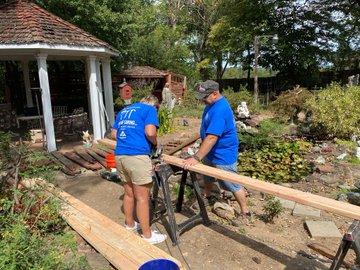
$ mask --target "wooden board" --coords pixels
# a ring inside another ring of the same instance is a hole
[[[239,183],[251,189],[270,194],[305,205],[324,210],[346,217],[358,220],[360,220],[360,207],[358,206],[313,194],[290,188],[259,180],[225,171],[201,164],[198,164],[190,168],[193,171],[205,175],[211,176],[217,179],[220,179],[235,183]],[[166,155],[162,155],[163,161],[169,164],[182,167],[184,160],[173,156]]]
[[[116,145],[116,141],[114,140],[109,139],[105,138],[103,139],[97,140],[98,143],[105,146],[110,149],[113,150],[115,149]]]
[[[85,160],[92,164],[96,163],[97,161],[92,157],[88,154],[84,147],[80,146],[76,146],[78,147],[74,147],[74,149],[75,153]]]
[[[69,224],[75,230],[97,250],[113,265],[118,269],[138,270],[140,265],[149,260],[160,258],[170,259],[179,265],[180,269],[184,270],[180,262],[165,252],[154,245],[149,244],[138,235],[125,229],[124,227],[98,212],[78,199],[67,193],[58,189],[51,184],[39,179],[30,179],[23,181],[23,184],[28,187],[41,186],[55,196],[62,200],[62,215]]]
[[[106,156],[110,154],[108,153],[107,152],[95,147],[94,147],[90,149],[100,156],[106,159]]]
[[[104,167],[106,168],[107,167],[106,160],[93,151],[93,149],[89,149],[91,148],[85,150],[94,158]]]
[[[166,154],[171,155],[172,155],[177,152],[181,150],[183,148],[193,143],[200,138],[200,135],[197,133],[196,133],[187,140],[174,148],[168,151],[166,151]]]
[[[92,147],[103,151],[109,154],[114,154],[114,150],[113,149],[109,149],[109,148],[102,144],[97,144]]]
[[[63,154],[69,159],[75,162],[85,168],[91,170],[98,170],[102,168],[100,164],[98,163],[92,164],[84,160],[75,153],[73,152],[67,152]]]
[[[312,244],[308,244],[307,246],[320,254],[332,260],[335,258],[336,253],[328,248],[320,244],[316,243],[310,243]],[[348,261],[345,258],[342,263],[346,268],[350,269],[353,265],[353,264]]]
[[[65,157],[61,153],[57,151],[50,152],[52,153],[50,154],[54,157],[67,168],[67,169],[76,174],[80,174],[81,172],[80,166],[76,164],[70,160]]]

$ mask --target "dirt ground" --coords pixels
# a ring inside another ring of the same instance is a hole
[[[322,244],[335,252],[341,239],[337,238],[324,238],[312,239],[304,226],[304,218],[291,216],[291,210],[286,210],[277,218],[273,224],[265,223],[261,218],[264,202],[263,195],[252,190],[249,199],[249,205],[254,216],[250,224],[239,227],[235,227],[225,220],[220,218],[211,212],[208,213],[213,225],[208,227],[199,225],[181,235],[179,246],[173,246],[169,238],[158,246],[179,260],[189,269],[270,269],[303,270],[328,269],[331,264],[330,260],[308,249],[307,244],[314,242]],[[124,217],[121,210],[123,194],[122,185],[102,179],[98,172],[84,171],[84,173],[74,178],[69,178],[62,174],[58,175],[56,182],[61,188],[89,205],[101,213],[120,224],[124,224]],[[188,119],[188,125],[184,126],[182,119],[176,119],[177,133],[170,134],[162,137],[160,141],[164,144],[169,141],[185,139],[198,130],[200,119]],[[334,185],[322,185],[314,175],[305,181],[288,185],[292,187],[328,196],[335,190]],[[93,269],[111,269],[106,260],[89,247],[83,242],[81,245]],[[330,214],[322,211],[319,220],[330,220],[334,222],[343,234],[350,225],[352,220]],[[189,206],[193,204],[194,199],[189,199],[184,205],[182,213],[176,214],[176,218],[179,223],[195,213]],[[152,226],[165,233],[164,227],[159,222]],[[347,259],[352,261],[355,255],[351,252]],[[179,175],[171,178],[173,182],[179,179]]]

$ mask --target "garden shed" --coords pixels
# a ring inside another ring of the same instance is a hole
[[[166,83],[169,83],[171,91],[175,94],[178,99],[182,99],[186,90],[186,76],[181,75],[174,73],[170,71],[165,71],[161,70],[148,66],[135,66],[119,73],[114,75],[113,80],[114,86],[117,86],[123,82],[124,80],[134,87],[134,88],[141,87],[144,85],[153,84],[154,90],[153,94],[161,100],[161,92]]]
[[[88,100],[89,113],[92,123],[94,139],[102,139],[106,129],[106,119],[112,124],[114,117],[112,85],[110,64],[111,58],[118,55],[118,51],[105,42],[91,35],[85,31],[45,10],[30,1],[22,0],[16,0],[0,6],[0,61],[11,62],[16,62],[21,65],[22,75],[26,99],[26,107],[31,108],[35,106],[33,89],[35,83],[30,81],[29,69],[30,65],[36,66],[37,72],[36,88],[40,89],[41,95],[42,118],[44,123],[46,136],[47,150],[52,151],[56,150],[56,145],[52,102],[54,97],[50,88],[48,69],[49,62],[58,61],[79,61],[83,64],[86,82],[87,93],[84,93]],[[9,96],[14,95],[17,90],[7,87],[5,94],[9,103]]]

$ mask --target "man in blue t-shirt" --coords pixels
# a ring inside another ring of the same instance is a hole
[[[203,113],[200,134],[202,140],[202,144],[196,154],[184,161],[184,168],[186,169],[202,161],[206,165],[232,172],[237,173],[238,144],[239,145],[235,122],[232,110],[227,100],[223,97],[219,91],[219,84],[211,79],[199,84],[197,88],[198,96],[206,105]],[[251,215],[247,207],[246,192],[241,185],[227,181],[219,180],[219,184],[222,189],[232,192],[240,206],[242,217],[248,217]],[[215,179],[208,176],[204,176],[205,183],[204,190],[205,196],[209,202],[211,199],[211,192]]]
[[[150,191],[152,184],[152,164],[149,156],[152,150],[157,144],[157,128],[159,124],[155,107],[158,106],[158,99],[151,95],[138,102],[131,105],[125,108],[118,113],[112,130],[112,136],[117,140],[115,151],[116,166],[120,177],[124,182],[124,197],[123,206],[125,218],[125,228],[132,231],[142,230],[142,237],[150,243],[154,244],[162,242],[166,239],[166,235],[155,231],[151,231],[149,221],[149,203]],[[136,204],[136,214],[140,224],[135,221],[133,215]]]

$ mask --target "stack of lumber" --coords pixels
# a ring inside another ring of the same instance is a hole
[[[92,148],[86,148],[82,146],[77,146],[71,151],[62,153],[58,151],[51,152],[51,154],[55,159],[59,163],[63,165],[63,172],[69,175],[76,175],[81,173],[81,168],[86,168],[84,169],[96,171],[106,167],[106,155],[113,152],[113,150],[103,147],[99,148],[99,146],[95,146]]]
[[[62,209],[61,214],[70,226],[76,231],[112,264],[116,269],[133,270],[138,270],[141,265],[150,260],[162,258],[168,259],[173,261],[178,265],[180,269],[184,269],[179,261],[172,257],[164,251],[149,243],[144,240],[138,235],[127,230],[122,226],[108,218],[66,192],[61,191],[39,179],[37,180],[30,180],[24,185],[31,186],[40,185],[44,187],[55,196],[61,199],[62,203]]]

